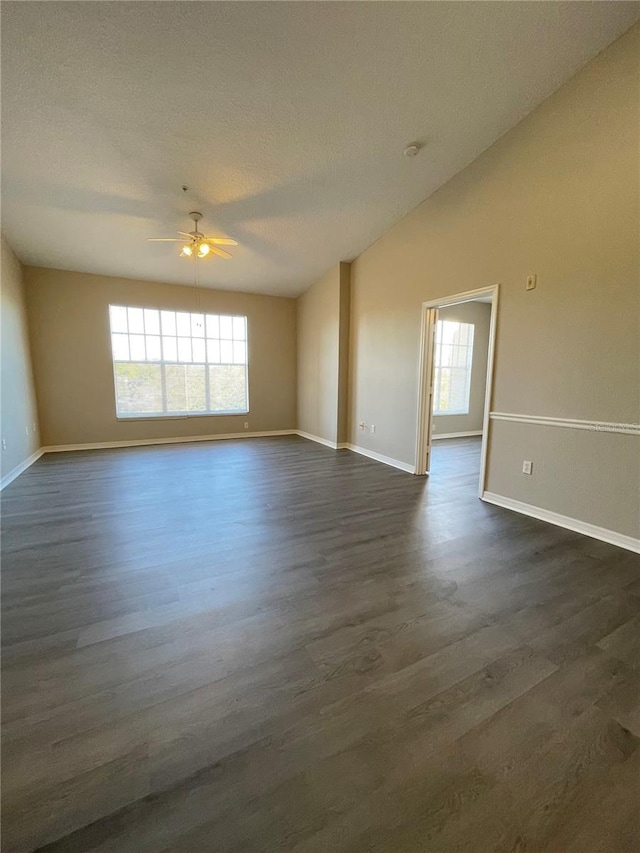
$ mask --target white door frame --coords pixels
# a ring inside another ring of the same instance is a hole
[[[443,297],[423,303],[419,360],[419,374],[416,436],[415,475],[423,475],[428,472],[427,463],[431,440],[432,408],[432,373],[435,323],[437,319],[437,309],[475,300],[481,296],[491,296],[491,310],[483,424],[479,486],[479,497],[483,495],[485,485],[489,427],[492,396],[499,293],[499,283],[487,287]]]

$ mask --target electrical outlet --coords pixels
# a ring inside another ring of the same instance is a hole
[[[248,429],[249,428],[249,424],[248,422],[244,422],[244,429]]]
[[[370,430],[371,434],[375,434],[376,430],[376,428],[374,424],[372,424],[370,428]]]
[[[536,288],[537,284],[537,274],[532,274],[527,276],[526,285],[526,290],[532,290]]]
[[[37,430],[37,424],[34,422],[32,425],[32,432],[35,434]]]
[[[5,439],[2,439],[2,449],[5,450],[7,449],[7,443]]]
[[[522,470],[523,474],[530,475],[532,474],[533,468],[533,463],[534,462],[525,460],[522,465]]]

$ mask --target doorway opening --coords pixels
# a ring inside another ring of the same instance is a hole
[[[415,474],[424,475],[430,473],[432,458],[432,443],[435,437],[460,438],[481,435],[479,497],[484,493],[490,412],[491,408],[499,284],[423,303],[419,373],[416,455]]]

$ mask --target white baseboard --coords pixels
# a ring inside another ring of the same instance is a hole
[[[350,443],[346,443],[346,448],[369,458],[382,463],[409,473],[412,474],[416,473],[414,465],[400,461],[364,448]]]
[[[295,435],[297,430],[272,430],[257,432],[246,432],[227,434],[216,434],[197,436],[187,436],[151,439],[130,440],[106,442],[48,446],[41,449],[43,453],[117,448],[167,444],[186,443],[221,440],[275,436]]]
[[[0,491],[2,490],[12,482],[36,461],[46,452],[45,448],[40,448],[7,474],[0,480]]]
[[[336,443],[313,434],[310,434],[301,430],[296,430],[296,434],[301,437],[306,439],[323,445],[330,448],[335,449],[339,449],[345,447],[345,445]]]
[[[640,553],[640,539],[629,536],[566,516],[529,504],[493,493],[485,491],[482,496],[482,500],[513,511],[538,519],[637,553]]]
[[[472,431],[458,432],[443,434],[432,434],[432,440],[446,439],[457,438],[469,437],[482,436],[482,430],[478,430],[476,431]]]

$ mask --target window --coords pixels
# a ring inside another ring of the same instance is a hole
[[[470,385],[474,332],[473,324],[445,321],[438,321],[436,329],[434,378],[434,415],[453,415],[468,414],[469,410]]]
[[[244,413],[248,411],[247,354],[247,317],[169,311],[111,305],[109,309],[116,398],[116,411],[119,418],[177,415]]]

